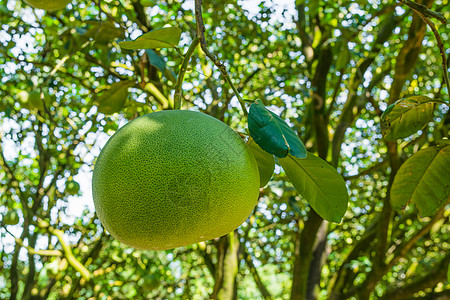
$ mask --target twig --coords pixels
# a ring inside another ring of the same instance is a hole
[[[27,216],[29,213],[30,208],[26,200],[25,201],[26,197],[20,187],[19,181],[18,180],[15,175],[14,170],[7,162],[7,161],[3,153],[2,141],[3,137],[3,132],[0,131],[0,167],[5,171],[7,178],[8,178],[11,185],[16,191],[16,192],[19,196],[19,199],[21,204],[23,208],[24,215]]]
[[[430,10],[426,7],[420,4],[415,3],[409,0],[398,0],[406,5],[416,12],[421,18],[431,29],[437,41],[438,46],[442,59],[442,65],[444,81],[447,85],[448,95],[450,95],[450,84],[449,80],[447,60],[444,47],[439,33],[436,28],[433,22],[428,18],[431,17],[435,18],[441,21],[441,23],[446,24],[447,22],[446,18],[441,14]]]
[[[101,0],[98,0],[99,16],[100,24],[99,28],[101,26],[102,22],[102,17],[101,15],[103,11],[102,12],[101,4]]]
[[[446,24],[447,23],[447,19],[445,18],[444,14],[433,11],[427,8],[425,5],[421,4],[408,0],[398,0],[402,3],[406,5],[415,11],[421,13],[427,17],[438,19],[442,24]]]
[[[175,87],[174,104],[173,108],[176,109],[180,109],[181,107],[182,85],[183,80],[186,72],[188,64],[193,53],[200,41],[198,37],[196,36],[193,40],[185,55],[178,75],[177,80]]]
[[[38,219],[38,226],[49,231],[49,232],[57,237],[59,241],[62,246],[65,256],[69,263],[74,269],[80,273],[83,278],[88,282],[92,277],[91,273],[87,270],[85,266],[78,261],[73,254],[70,246],[65,241],[63,237],[64,233],[62,230],[57,229],[53,227],[48,223],[39,218]]]
[[[10,231],[5,228],[6,232],[13,236],[17,244],[26,249],[27,249],[30,254],[42,256],[54,256],[59,257],[63,256],[60,250],[36,250],[30,246],[25,245],[23,241],[23,240],[20,239],[15,237]]]
[[[239,86],[237,90],[240,92],[244,89],[245,85],[250,82],[251,79],[260,71],[262,70],[259,67],[253,71]]]
[[[373,173],[373,172],[386,167],[389,163],[389,161],[387,160],[383,160],[383,161],[371,166],[371,167],[368,168],[355,175],[343,176],[344,180],[352,180],[357,179],[365,175],[367,175]]]
[[[434,224],[442,218],[444,214],[445,208],[445,204],[433,217],[427,224],[423,224],[423,227],[419,230],[408,240],[403,241],[402,243],[395,247],[391,247],[387,253],[386,268],[390,269],[413,248],[417,241],[430,231]]]
[[[244,100],[240,96],[239,92],[232,82],[226,69],[226,68],[207,48],[206,40],[204,35],[205,29],[203,20],[202,15],[202,0],[195,0],[195,12],[197,31],[197,36],[200,40],[200,44],[202,49],[205,54],[218,68],[224,77],[227,82],[231,87],[240,104],[242,109],[245,116],[247,116],[248,113],[246,109]]]

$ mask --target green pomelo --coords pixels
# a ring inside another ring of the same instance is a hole
[[[19,223],[19,216],[17,212],[18,211],[12,210],[10,211],[8,211],[4,217],[3,222],[6,225],[15,225]]]
[[[48,11],[53,11],[57,10],[64,9],[70,1],[71,0],[25,0],[25,2],[34,8],[41,9]]]
[[[73,180],[69,180],[66,184],[65,191],[67,193],[70,195],[75,195],[79,193],[80,187],[79,183]]]
[[[161,276],[156,275],[158,274],[151,274],[146,276],[145,276],[144,280],[143,285],[142,285],[145,290],[150,292],[157,288],[161,285],[160,278]]]
[[[219,237],[228,233],[236,228],[249,216],[257,202],[259,191],[259,174],[256,160],[240,136],[229,127],[215,118],[199,112],[174,110],[151,113],[133,120],[117,131],[110,139],[102,150],[96,163],[93,176],[93,195],[95,207],[100,220],[105,228],[118,240],[137,249],[158,250],[169,249]]]

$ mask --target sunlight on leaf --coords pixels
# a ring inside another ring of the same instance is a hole
[[[96,42],[101,43],[108,43],[118,38],[123,38],[123,34],[122,29],[117,27],[113,24],[109,22],[96,20],[88,20],[84,22],[88,25],[87,31],[82,36],[89,38],[93,38]]]
[[[124,49],[133,49],[131,50],[140,49],[145,49],[168,48],[176,48],[179,42],[181,35],[181,29],[177,27],[168,27],[165,28],[154,30],[146,33],[140,36],[134,41],[125,41],[119,42],[120,47]]]
[[[450,146],[438,147],[440,146],[433,146],[419,151],[409,158],[400,168],[395,176],[391,191],[390,197],[391,205],[397,212],[401,213],[409,203],[414,203],[422,217],[426,217],[431,215],[437,211],[447,200],[450,194]]]
[[[412,96],[412,97],[401,99],[390,105],[381,116],[381,130],[386,140],[394,140],[407,137],[415,133],[419,130],[424,128],[432,117],[435,103],[437,102],[441,103],[441,101],[432,99],[426,96]]]
[[[110,88],[101,95],[98,100],[99,104],[98,105],[98,111],[105,114],[112,114],[116,112],[120,111],[125,103],[128,96],[128,88],[134,85],[134,81],[130,81],[123,81],[117,82],[112,84]]]
[[[348,204],[348,193],[346,185],[341,175],[330,165],[325,161],[309,152],[306,159],[300,159],[288,154],[288,157],[279,159],[281,165],[285,171],[289,179],[300,194],[323,219],[333,222],[339,223],[345,214]]]

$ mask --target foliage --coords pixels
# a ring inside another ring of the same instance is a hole
[[[260,192],[260,200],[252,215],[234,232],[221,238],[167,251],[138,251],[115,240],[103,229],[92,208],[90,180],[96,157],[110,135],[126,122],[144,114],[172,108],[181,67],[189,47],[198,35],[192,1],[111,0],[99,1],[76,0],[56,12],[34,9],[21,0],[5,0],[0,3],[0,138],[0,212],[1,223],[0,298],[23,299],[86,299],[91,298],[204,299],[208,298],[271,299],[401,299],[447,298],[450,293],[447,275],[450,258],[450,215],[447,182],[424,177],[429,193],[404,176],[409,164],[415,170],[432,169],[442,179],[448,178],[447,158],[440,163],[429,161],[438,149],[447,149],[450,130],[449,93],[442,79],[442,49],[450,49],[450,23],[444,24],[427,12],[423,19],[405,1],[323,1],[299,0],[285,5],[278,1],[234,1],[203,0],[203,13],[205,43],[193,49],[181,86],[182,108],[201,111],[219,119],[247,138],[251,130],[235,92],[250,104],[258,100],[293,130],[308,151],[337,176],[336,170],[344,178],[349,194],[348,208],[340,224],[324,222],[306,194],[297,192],[298,184],[310,188],[307,178],[278,160],[270,181]],[[122,41],[139,41],[161,28],[180,28],[181,36],[168,44],[178,48],[124,49]],[[426,217],[420,217],[414,204],[401,209],[410,199],[394,197],[405,189],[398,185],[401,180],[408,191],[420,189],[421,198],[410,201],[427,205]],[[416,2],[449,19],[448,0],[421,0]],[[51,96],[33,108],[23,104],[20,94],[35,92]],[[72,180],[80,183],[81,190],[73,196],[64,188]],[[214,54],[229,76],[225,77],[203,49]],[[442,48],[433,32],[424,20],[434,23],[442,38]],[[400,106],[417,96],[427,100],[421,106],[409,101],[407,111]],[[18,225],[8,225],[8,216],[16,212],[19,218]],[[316,181],[325,191],[328,180]],[[434,190],[439,201],[429,201]],[[329,219],[337,222],[340,210]],[[386,128],[391,131],[390,136],[383,137]],[[386,118],[393,121],[386,126]]]
[[[402,165],[395,177],[391,192],[391,203],[394,209],[401,212],[409,202],[414,203],[422,216],[429,216],[436,212],[446,201],[450,192],[450,170],[448,166],[450,165],[450,146],[438,147],[440,146],[431,146],[416,153]]]

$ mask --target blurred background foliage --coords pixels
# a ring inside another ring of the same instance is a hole
[[[419,218],[413,206],[400,216],[389,207],[389,187],[400,164],[418,150],[450,135],[449,106],[439,105],[433,118],[425,128],[412,136],[390,144],[383,141],[379,125],[381,112],[391,103],[403,97],[418,94],[449,101],[448,92],[442,82],[441,58],[434,35],[407,6],[391,1],[312,1],[204,0],[203,11],[208,47],[225,65],[244,99],[260,100],[295,128],[308,149],[330,162],[343,176],[348,186],[351,202],[341,225],[322,222],[287,180],[282,168],[278,167],[271,181],[261,192],[258,206],[246,222],[233,233],[219,239],[166,251],[137,251],[116,241],[103,229],[94,212],[90,191],[90,180],[96,157],[109,136],[129,120],[147,113],[172,107],[174,83],[183,57],[173,49],[141,50],[121,50],[117,41],[135,38],[145,32],[167,26],[179,26],[183,32],[179,48],[183,54],[195,34],[194,1],[112,0],[93,1],[73,0],[65,9],[49,12],[32,8],[21,0],[2,0],[0,4],[0,138],[0,206],[1,221],[0,298],[21,299],[422,299],[449,299],[450,291],[446,276],[450,255],[450,211],[447,204],[430,218]],[[183,85],[183,109],[199,110],[218,118],[245,135],[246,122],[231,89],[199,48],[195,52]],[[109,110],[100,109],[105,97],[101,97],[114,83],[128,81],[126,97],[107,104]],[[448,0],[417,0],[449,18]],[[450,24],[444,25],[433,19],[441,35],[448,57]],[[48,96],[37,105],[26,101],[24,94],[36,91]]]

